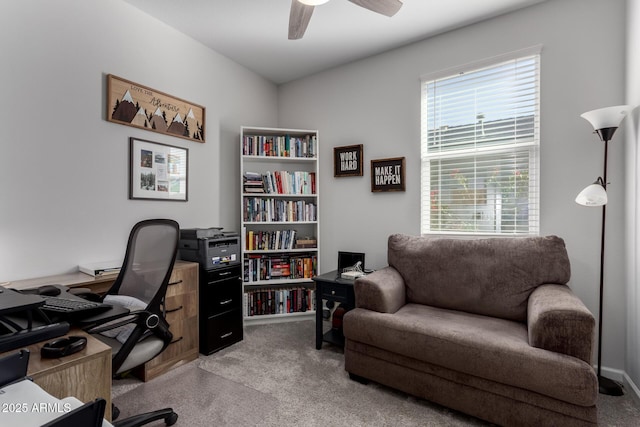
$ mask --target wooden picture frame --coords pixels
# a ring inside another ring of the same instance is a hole
[[[129,199],[139,199],[173,201],[188,201],[188,149],[130,137],[130,160]]]
[[[405,191],[405,157],[398,157],[396,158],[392,158],[371,160],[371,192],[378,192]]]
[[[143,129],[163,134],[203,143],[205,142],[205,108],[181,99],[110,74],[107,77],[107,121]]]
[[[359,176],[363,176],[363,144],[354,145],[338,147],[334,147],[334,177]]]

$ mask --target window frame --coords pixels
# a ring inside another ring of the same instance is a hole
[[[531,47],[427,74],[421,76],[420,94],[421,102],[421,139],[420,143],[421,161],[420,203],[421,209],[420,229],[422,235],[452,235],[495,236],[506,237],[539,235],[540,231],[540,107],[541,87],[540,82],[542,45],[536,45]],[[536,98],[532,105],[535,110],[533,117],[533,129],[531,141],[514,143],[515,137],[505,144],[493,144],[465,149],[442,150],[430,153],[425,149],[429,136],[427,106],[428,102],[427,87],[432,82],[487,69],[496,68],[510,61],[527,59],[534,56],[536,62],[535,87]],[[486,231],[479,230],[479,225],[474,223],[474,230],[431,229],[431,205],[432,201],[431,184],[431,161],[441,159],[465,158],[475,157],[468,165],[476,165],[482,156],[520,153],[528,151],[528,174],[529,185],[527,198],[528,208],[527,215],[528,231],[518,231],[517,226],[510,232],[492,230]]]

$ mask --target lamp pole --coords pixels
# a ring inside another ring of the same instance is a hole
[[[582,113],[581,117],[590,122],[599,138],[604,144],[604,174],[593,184],[584,189],[576,198],[576,202],[585,206],[602,206],[601,246],[600,265],[598,332],[598,353],[597,376],[599,384],[599,392],[606,395],[619,396],[624,394],[621,385],[614,381],[601,375],[602,352],[603,319],[605,243],[606,207],[608,198],[606,190],[607,184],[608,144],[624,118],[633,108],[627,105],[621,105],[610,107],[602,108]]]
[[[599,288],[599,310],[598,341],[598,357],[597,374],[600,385],[601,383],[601,371],[602,337],[603,314],[604,278],[605,245],[606,208],[606,203],[602,207],[601,245],[600,265]],[[602,185],[606,192],[607,182],[607,167],[608,145],[608,140],[604,140],[604,169]]]
[[[598,357],[597,374],[599,386],[599,393],[614,396],[620,396],[624,394],[621,386],[614,381],[601,375],[602,345],[604,292],[604,273],[605,249],[606,203],[602,207],[601,247],[600,266],[599,301],[598,330]],[[608,145],[608,144],[614,133],[617,128],[606,128],[595,131],[604,143],[604,166],[602,183],[601,184],[606,192],[607,186]]]

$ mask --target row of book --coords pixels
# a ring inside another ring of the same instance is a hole
[[[275,136],[249,136],[245,135],[243,138],[243,155],[269,156],[315,158],[317,155],[317,139],[316,135],[308,135],[301,137],[294,137],[289,135]]]
[[[317,239],[314,237],[301,237],[297,238],[297,231],[293,229],[277,230],[273,231],[261,230],[248,230],[245,234],[245,249],[250,251],[255,250],[278,250],[305,249],[310,248],[315,249],[317,246]]]
[[[262,255],[253,254],[244,259],[243,272],[243,276],[244,282],[254,282],[264,280],[299,279],[307,279],[317,275],[317,255],[304,253],[302,254],[284,254]]]
[[[256,197],[245,197],[243,201],[243,220],[246,222],[285,222],[308,221],[317,221],[317,207],[315,203],[299,200],[298,201]]]
[[[301,287],[290,289],[266,289],[249,291],[244,294],[244,312],[246,316],[267,315],[282,314],[311,311],[315,311],[315,290]]]
[[[295,236],[297,231],[293,229],[286,230],[267,231],[261,230],[250,230],[245,233],[245,249],[250,251],[253,250],[288,250],[293,249],[295,242]]]
[[[243,178],[243,189],[244,193],[262,193],[285,194],[316,194],[316,180],[314,172],[296,171],[278,171],[272,172],[268,171],[264,174],[253,172],[245,172]]]

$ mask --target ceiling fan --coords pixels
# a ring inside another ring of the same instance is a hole
[[[323,4],[330,0],[292,0],[289,23],[289,32],[288,37],[290,40],[301,39],[305,32],[313,12],[316,5]],[[370,10],[390,17],[396,14],[403,4],[401,0],[348,0],[357,5]]]

